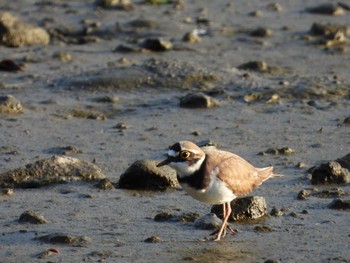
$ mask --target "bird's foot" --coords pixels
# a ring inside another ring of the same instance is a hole
[[[208,241],[212,240],[214,241],[218,241],[222,238],[220,237],[225,237],[227,233],[227,230],[225,229],[228,229],[231,235],[234,236],[235,236],[236,233],[235,232],[231,226],[227,224],[225,228],[222,232],[220,236],[219,237],[220,229],[218,229],[211,233],[209,237],[205,238],[204,237],[204,241]]]

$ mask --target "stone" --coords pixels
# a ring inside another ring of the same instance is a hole
[[[2,12],[0,15],[0,43],[6,46],[13,47],[17,47],[33,45],[47,45],[50,41],[50,37],[46,30],[42,28],[29,24],[25,23],[21,21],[10,13],[8,12]]]
[[[23,71],[25,66],[23,65],[25,64],[20,64],[15,62],[15,61],[9,59],[5,59],[1,61],[0,62],[0,69],[1,71],[16,72]]]
[[[217,215],[213,213],[211,213],[204,215],[205,216],[199,218],[194,222],[194,226],[196,229],[207,230],[213,230],[217,229],[221,226],[222,222],[222,220],[221,219],[217,217]]]
[[[160,243],[162,241],[159,237],[155,236],[152,236],[144,240],[144,242],[149,243]]]
[[[171,168],[166,166],[162,167],[155,167],[160,161],[152,160],[137,160],[127,168],[127,169],[121,176],[118,184],[120,188],[132,189],[143,190],[158,190],[162,191],[170,189],[175,189],[180,187],[176,177],[176,172]]]
[[[23,108],[21,104],[16,98],[11,95],[8,95],[4,96],[0,96],[0,113],[3,114],[16,114],[23,113]]]
[[[334,199],[328,206],[328,208],[332,209],[343,210],[350,210],[350,200]]]
[[[36,238],[34,238],[40,241],[49,243],[58,244],[83,244],[91,242],[91,238],[86,236],[75,236],[62,233],[53,233]]]
[[[180,107],[187,108],[211,108],[217,106],[218,104],[213,98],[200,92],[198,93],[192,93],[188,94],[180,99]]]
[[[270,148],[265,151],[257,153],[260,155],[289,155],[294,153],[296,151],[289,147],[283,147],[281,148]]]
[[[151,38],[144,40],[144,42],[142,43],[142,47],[149,50],[157,52],[168,51],[172,49],[173,48],[173,44],[169,41],[161,38]]]
[[[317,6],[308,8],[307,7],[306,11],[313,14],[331,15],[334,16],[343,15],[345,14],[345,10],[344,9],[341,5],[332,3],[324,3],[326,4],[321,4]]]
[[[154,218],[154,221],[158,222],[162,222],[169,221],[172,219],[173,219],[174,216],[170,213],[166,212],[160,212],[162,213],[158,213]]]
[[[30,210],[31,211],[26,211],[20,215],[19,222],[19,223],[23,223],[40,224],[44,224],[49,222],[44,218],[44,216],[38,214],[34,211]]]
[[[109,179],[105,178],[103,179],[101,179],[96,185],[95,183],[95,187],[96,187],[103,190],[108,190],[115,189],[114,185],[112,183]]]
[[[346,184],[350,183],[350,173],[349,169],[350,163],[349,158],[350,160],[350,154],[349,154],[345,156],[344,157],[337,160],[324,163],[318,166],[312,170],[312,174],[311,183],[314,184]]]
[[[96,181],[105,178],[105,177],[102,171],[99,167],[92,163],[66,156],[54,156],[50,158],[39,160],[33,163],[27,164],[24,168],[19,168],[0,174],[0,187],[36,188],[58,183],[64,183],[72,181]]]
[[[256,196],[250,196],[234,199],[231,203],[232,212],[229,221],[241,221],[253,219],[257,219],[263,217],[267,215],[267,207],[266,202],[264,197]],[[214,205],[211,210],[211,212],[216,214],[220,218],[222,218],[222,205]]]

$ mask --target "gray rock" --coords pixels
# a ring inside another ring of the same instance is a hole
[[[16,98],[11,95],[8,95],[4,96],[0,96],[0,113],[5,114],[16,114],[23,113],[23,108],[21,104]]]
[[[0,13],[0,43],[7,46],[14,47],[18,47],[32,45],[39,45],[37,44],[45,45],[49,44],[50,40],[50,36],[45,29],[28,24],[24,23],[17,18],[11,14],[7,12],[2,12],[4,13]]]
[[[204,216],[197,219],[194,223],[194,225],[196,229],[207,230],[213,230],[217,229],[221,226],[222,222],[222,220],[221,219],[217,217],[217,215],[213,213],[211,213],[204,215]]]
[[[232,213],[229,219],[231,221],[240,221],[252,219],[257,219],[267,215],[267,207],[266,202],[264,197],[256,196],[250,196],[246,197],[238,198],[231,202]],[[211,210],[211,212],[216,214],[220,218],[222,218],[222,205],[214,205]]]
[[[40,224],[44,224],[49,222],[44,218],[44,216],[38,214],[34,211],[30,210],[32,211],[26,211],[20,215],[19,222],[19,223],[23,223]]]
[[[73,181],[94,181],[106,178],[100,168],[94,164],[74,158],[66,156],[54,156],[48,159],[43,159],[27,165],[23,168],[19,168],[0,174],[0,187],[36,188],[56,183],[63,183]]]
[[[320,165],[312,170],[312,174],[311,183],[314,184],[346,184],[350,183],[350,170],[349,172],[350,164],[350,154],[347,155],[337,160],[324,163]]]
[[[180,107],[187,108],[211,108],[217,106],[218,104],[213,98],[200,92],[198,93],[194,93],[188,94],[180,99]]]
[[[51,234],[45,235],[37,238],[35,238],[43,242],[51,243],[56,244],[83,244],[91,242],[91,238],[86,236],[76,236],[60,233],[55,233]]]
[[[179,188],[179,184],[176,177],[176,172],[171,168],[166,166],[162,167],[156,167],[159,161],[151,160],[137,160],[120,176],[119,185],[120,188],[134,189],[145,190],[159,190],[163,191],[169,189]]]
[[[169,41],[161,38],[148,38],[150,39],[146,39],[142,44],[142,47],[149,50],[157,52],[168,51],[172,49],[173,48],[173,44]]]
[[[114,185],[112,183],[109,179],[105,178],[103,179],[102,179],[94,186],[96,187],[103,190],[108,190],[115,189]]]
[[[350,210],[350,200],[334,199],[328,206],[328,208],[332,209],[343,210]]]

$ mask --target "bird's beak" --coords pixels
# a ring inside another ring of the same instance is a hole
[[[168,157],[168,158],[164,160],[157,164],[157,167],[159,167],[169,164],[171,161],[171,157]]]

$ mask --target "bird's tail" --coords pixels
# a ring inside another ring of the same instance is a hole
[[[271,166],[267,167],[261,168],[257,168],[258,176],[260,178],[261,182],[263,182],[270,178],[276,177],[280,177],[284,175],[280,174],[277,174],[273,173],[273,167]]]

